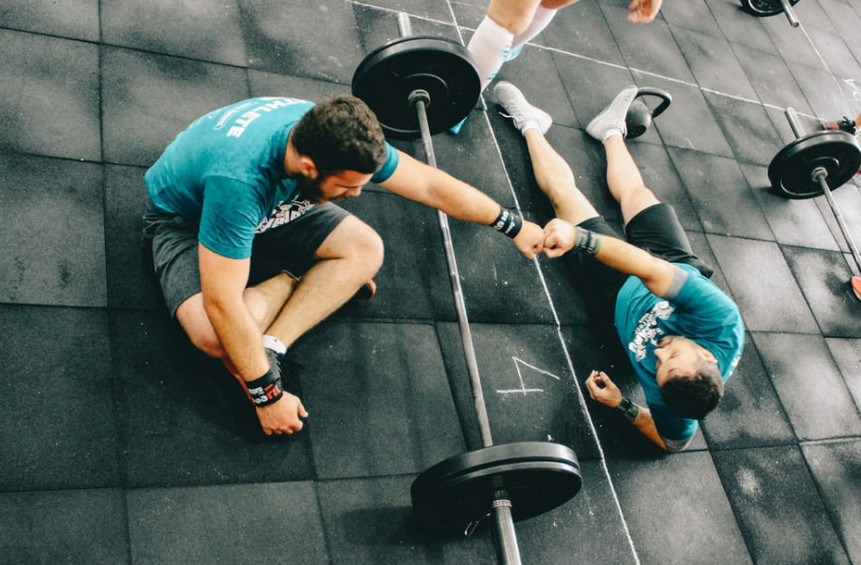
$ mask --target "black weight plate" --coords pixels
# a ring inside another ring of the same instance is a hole
[[[756,16],[763,17],[771,16],[783,13],[783,7],[780,0],[742,0],[741,3],[745,11]],[[790,5],[793,6],[801,0],[789,0]]]
[[[467,49],[454,41],[437,37],[409,36],[394,40],[374,50],[359,64],[353,76],[352,94],[365,101],[377,116],[387,135],[397,139],[412,139],[422,136],[416,109],[410,104],[409,94],[418,88],[428,92],[431,101],[426,110],[430,135],[445,131],[463,120],[476,105],[480,91],[480,77]]]
[[[811,198],[822,194],[821,184],[811,177],[813,172],[817,167],[824,167],[827,172],[826,184],[832,189],[838,188],[854,177],[861,164],[861,149],[853,136],[843,131],[820,131],[799,139],[786,146],[774,157],[769,166],[768,173],[772,188],[775,193],[786,198],[797,199]]]
[[[432,532],[448,534],[462,534],[467,524],[480,520],[489,513],[498,490],[505,490],[512,505],[512,519],[516,521],[542,514],[568,501],[580,490],[582,483],[578,459],[572,449],[558,444],[545,442],[519,442],[483,448],[446,459],[421,473],[412,484],[411,491],[414,515],[422,528]]]

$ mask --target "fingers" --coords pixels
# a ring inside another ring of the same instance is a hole
[[[628,6],[629,12],[627,20],[633,23],[648,23],[654,20],[661,6],[662,0],[634,0]]]
[[[295,432],[301,431],[304,427],[304,423],[301,418],[307,417],[308,413],[299,398],[286,393],[280,400],[267,406],[257,408],[257,414],[263,430],[266,435],[280,435],[284,434],[291,435]]]

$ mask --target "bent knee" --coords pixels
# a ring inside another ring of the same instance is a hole
[[[497,24],[505,29],[514,36],[521,34],[529,27],[532,18],[539,3],[537,0],[532,0],[525,2],[518,0],[492,0],[487,11],[487,16]]]
[[[343,221],[330,235],[323,243],[318,250],[317,257],[322,258],[335,258],[339,257],[353,259],[360,261],[374,274],[382,265],[384,257],[384,242],[378,233],[366,223],[354,216],[350,216]]]
[[[217,336],[213,333],[208,333],[189,335],[189,338],[194,346],[208,356],[215,358],[222,358],[226,356],[226,352]]]
[[[185,301],[177,308],[176,315],[177,320],[191,342],[195,347],[207,355],[214,358],[223,358],[226,353],[208,318],[203,307],[202,295],[198,293]]]

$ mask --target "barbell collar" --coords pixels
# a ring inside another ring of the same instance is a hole
[[[492,507],[492,514],[494,521],[494,533],[497,541],[496,546],[498,562],[502,565],[522,565],[512,514],[512,503],[508,500],[494,500]]]
[[[792,28],[799,27],[799,21],[796,16],[788,0],[780,0],[782,9],[786,16]]]
[[[811,179],[815,181],[820,182],[825,188],[822,192],[829,190],[825,179],[829,176],[826,168],[821,166],[814,169],[811,174]]]
[[[418,101],[424,102],[425,108],[429,107],[431,103],[431,99],[429,94],[426,90],[422,89],[416,89],[411,92],[408,96],[408,101],[410,105],[415,106]]]
[[[784,113],[797,140],[802,137],[802,132],[800,127],[795,109],[791,107],[787,107]]]

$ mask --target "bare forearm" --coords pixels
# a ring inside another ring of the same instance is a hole
[[[595,257],[603,263],[621,272],[640,278],[649,290],[658,296],[665,296],[672,283],[676,268],[668,262],[653,256],[647,252],[622,240],[607,236],[600,236],[600,241]]]
[[[398,167],[389,179],[381,184],[382,186],[402,196],[440,210],[453,218],[488,225],[495,221],[500,211],[500,205],[481,191],[439,169],[427,165],[400,151],[400,161]]]
[[[657,430],[650,411],[647,407],[638,406],[639,412],[637,416],[632,423],[636,429],[637,429],[650,440],[664,450],[668,450],[667,446]]]
[[[424,203],[439,210],[456,219],[485,225],[489,225],[495,221],[500,212],[500,205],[486,194],[440,170],[433,170],[431,186],[427,193],[427,199]]]
[[[262,345],[262,335],[256,323],[243,302],[232,303],[209,299],[204,296],[204,306],[208,317],[225,351],[233,364],[246,381],[257,379],[269,370],[269,362]]]

